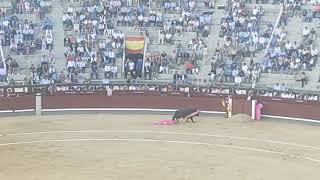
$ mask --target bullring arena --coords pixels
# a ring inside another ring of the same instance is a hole
[[[56,179],[169,179],[227,179],[232,180],[281,179],[318,179],[320,175],[317,173],[320,167],[319,120],[317,120],[319,109],[318,102],[302,101],[298,99],[285,99],[264,97],[258,92],[253,95],[247,91],[236,90],[231,87],[220,92],[247,92],[243,94],[229,94],[231,118],[223,118],[224,111],[222,100],[227,95],[207,91],[197,92],[192,89],[187,95],[184,91],[170,90],[169,86],[160,90],[137,90],[133,91],[119,90],[107,91],[102,85],[92,85],[89,89],[83,86],[54,85],[56,86],[45,86],[6,87],[2,92],[0,108],[2,117],[0,123],[0,179],[22,179],[28,180],[45,179],[51,180]],[[170,125],[155,125],[158,121],[171,119],[175,109],[195,108],[200,110],[200,117],[194,117],[195,123],[187,123],[181,119],[178,124]],[[259,121],[255,120],[255,109],[256,100],[263,104],[262,113],[263,118]],[[118,86],[114,84],[113,89]]]
[[[0,179],[22,179],[26,180],[43,179],[76,179],[80,180],[91,179],[185,179],[227,179],[232,180],[247,179],[288,179],[295,180],[319,178],[320,159],[319,126],[313,124],[289,123],[267,118],[260,122],[254,121],[247,115],[236,115],[229,119],[225,119],[218,115],[203,115],[196,119],[196,123],[187,123],[183,121],[176,125],[166,126],[152,125],[155,121],[171,117],[171,113],[159,115],[104,113],[79,115],[50,115],[39,117],[34,116],[2,117],[0,123],[1,130],[0,145],[1,160],[0,165]]]
[[[320,180],[320,152],[320,85],[319,36],[320,0],[122,0],[0,0],[0,180]]]

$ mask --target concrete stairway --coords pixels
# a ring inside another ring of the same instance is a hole
[[[296,75],[273,74],[269,73],[262,73],[261,77],[258,83],[257,84],[261,86],[264,85],[272,86],[276,83],[285,83],[285,84],[288,88],[300,90],[319,90],[320,88],[320,83],[316,82],[319,80],[320,70],[320,63],[318,60],[317,63],[315,67],[314,67],[312,71],[305,71],[309,81],[305,88],[301,88],[301,83],[296,81],[295,79]],[[286,40],[288,40],[292,42],[295,41],[299,43],[302,41],[302,32],[304,27],[308,27],[309,29],[314,28],[315,28],[317,32],[317,23],[313,22],[309,23],[304,23],[301,17],[289,17],[288,21],[288,25],[284,28],[288,33]],[[316,48],[318,48],[320,44],[320,40],[318,35],[315,44]]]
[[[53,23],[53,27],[54,49],[53,49],[56,56],[56,59],[55,66],[58,71],[65,70],[66,70],[66,61],[64,55],[64,36],[62,20],[63,14],[63,6],[61,0],[52,0],[52,12],[55,12],[48,15],[50,19],[51,19]]]
[[[211,68],[209,61],[210,58],[213,57],[214,51],[219,40],[222,41],[222,40],[223,39],[219,38],[220,26],[220,22],[222,17],[224,13],[224,10],[220,9],[209,9],[205,7],[203,2],[202,1],[198,1],[196,5],[196,7],[195,11],[201,12],[202,11],[212,11],[214,12],[212,20],[212,24],[210,28],[210,33],[208,37],[204,39],[204,41],[208,48],[208,62],[206,65],[202,60],[198,61],[199,66],[200,68],[199,75],[188,75],[189,79],[207,79],[209,78],[208,73],[210,72]],[[172,80],[173,73],[176,71],[183,73],[185,72],[185,67],[183,65],[177,66],[173,69],[171,69],[169,74],[160,74],[157,79],[168,79]],[[195,32],[183,32],[181,39],[181,43],[184,47],[184,49],[186,49],[185,47],[189,42],[192,38],[197,37],[197,36]],[[217,4],[222,5],[224,5],[226,1],[218,0]],[[174,15],[166,15],[172,17],[177,16],[173,14]]]

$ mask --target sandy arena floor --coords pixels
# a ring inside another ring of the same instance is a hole
[[[115,115],[97,114],[95,115],[68,115],[44,116],[40,118],[32,116],[26,117],[1,117],[0,124],[0,180],[128,180],[239,180],[315,180],[320,179],[320,127],[303,124],[295,124],[282,122],[268,121],[255,122],[242,115],[227,119],[216,117],[199,117],[196,123],[186,123],[181,120],[179,125],[163,126],[152,125],[156,121],[170,117],[166,115]]]

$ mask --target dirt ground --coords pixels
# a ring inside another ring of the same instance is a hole
[[[264,121],[256,122],[243,115],[236,116],[230,119],[213,116],[205,116],[197,118],[195,123],[186,123],[182,121],[177,125],[159,126],[152,123],[171,117],[166,115],[136,115],[128,114],[122,115],[97,114],[93,115],[57,115],[37,117],[33,116],[21,117],[1,117],[0,124],[0,180],[124,180],[234,180],[311,180],[320,179],[320,126],[271,121]]]

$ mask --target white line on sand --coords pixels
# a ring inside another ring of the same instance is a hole
[[[311,161],[320,164],[320,160],[301,156],[285,153],[268,150],[263,149],[251,148],[239,146],[220,144],[200,143],[200,142],[180,141],[174,141],[155,139],[60,139],[56,140],[52,140],[32,141],[17,142],[11,143],[6,143],[0,144],[0,147],[13,145],[32,144],[40,143],[61,142],[70,142],[91,141],[116,141],[137,142],[162,142],[166,143],[185,144],[197,145],[214,146],[223,147],[244,150],[261,152],[266,153],[281,155],[299,159]]]
[[[262,139],[233,136],[218,135],[212,134],[202,134],[196,133],[176,132],[171,132],[155,131],[151,131],[131,130],[78,130],[80,131],[75,130],[72,130],[68,131],[52,131],[32,132],[18,133],[6,134],[0,135],[1,136],[17,136],[30,135],[49,134],[70,133],[142,133],[161,134],[165,134],[184,135],[199,136],[206,137],[210,137],[223,138],[241,140],[251,141],[267,143],[279,144],[298,147],[312,149],[320,150],[320,147],[311,146],[307,145],[292,143],[285,142],[279,141]]]

